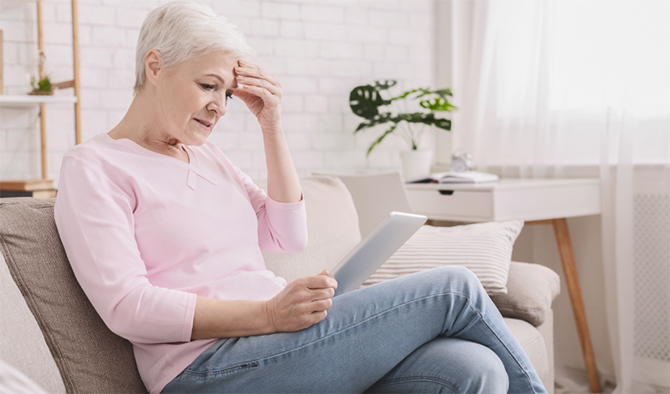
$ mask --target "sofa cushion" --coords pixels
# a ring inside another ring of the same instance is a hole
[[[537,329],[527,322],[519,319],[505,318],[504,321],[514,336],[518,341],[526,353],[543,383],[548,388],[550,384],[553,386],[553,372],[549,369],[553,367],[553,362],[549,362],[547,345],[542,335]]]
[[[20,291],[13,279],[6,264],[2,253],[0,253],[0,359],[24,374],[49,393],[65,393],[65,388],[59,372],[37,322],[33,316]],[[19,392],[30,392],[26,390],[21,391],[6,389],[5,385],[8,379],[11,384],[19,384],[25,380],[8,370],[8,376],[0,377],[0,393]],[[4,368],[0,366],[0,373]]]
[[[56,199],[7,198],[0,200],[0,249],[13,278],[41,329],[68,392],[102,392],[113,393],[146,392],[136,367],[131,344],[113,333],[107,328],[90,303],[76,281],[61,243],[54,220],[53,207]]]
[[[304,196],[307,215],[308,239],[308,245],[302,252],[291,254],[285,254],[262,251],[267,268],[288,281],[301,277],[315,275],[326,269],[333,269],[361,240],[358,228],[358,218],[352,198],[345,185],[337,177],[323,176],[307,177],[300,180]],[[265,189],[265,181],[258,181],[258,185]]]
[[[47,394],[47,392],[35,382],[19,371],[1,360],[0,361],[0,393],[19,393],[42,394]]]
[[[446,227],[423,226],[363,284],[369,285],[411,273],[446,265],[461,265],[471,270],[479,279],[489,295],[507,293],[507,281],[513,245],[525,222],[518,220],[516,221],[483,223]]]
[[[550,311],[552,302],[560,292],[560,278],[554,271],[542,265],[516,262],[511,262],[510,271],[508,282],[508,294],[490,296],[503,316],[522,319],[537,327],[544,323],[547,315]]]

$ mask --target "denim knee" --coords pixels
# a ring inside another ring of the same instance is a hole
[[[501,360],[496,355],[492,353],[491,357],[485,360],[481,360],[478,383],[481,393],[507,393],[509,386],[509,377]]]
[[[438,268],[433,273],[442,280],[448,281],[452,283],[457,283],[462,285],[465,289],[477,291],[484,290],[479,279],[471,270],[463,266],[453,265],[455,266],[446,266]]]
[[[473,363],[470,365],[464,365],[465,369],[471,372],[467,388],[462,386],[461,389],[468,393],[487,393],[491,394],[500,393],[507,393],[509,386],[509,378],[501,359],[492,351],[488,349],[482,352],[478,352],[477,356],[468,360],[464,360],[464,364]]]

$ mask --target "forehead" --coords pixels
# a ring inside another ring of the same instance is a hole
[[[234,74],[233,69],[237,64],[238,58],[229,53],[218,51],[212,51],[208,53],[197,55],[182,63],[181,65],[187,72],[195,77],[199,77],[206,76],[210,74],[214,74],[223,77],[226,83],[231,83]]]

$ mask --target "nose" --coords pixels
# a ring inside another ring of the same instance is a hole
[[[208,104],[207,107],[208,110],[213,112],[219,117],[223,116],[226,112],[226,106],[225,91],[224,93],[216,94]]]

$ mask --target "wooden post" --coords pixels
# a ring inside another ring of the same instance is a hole
[[[553,226],[561,260],[564,274],[579,336],[588,376],[590,387],[592,393],[600,393],[600,388],[599,379],[591,340],[586,317],[577,270],[567,224],[567,220],[563,217],[558,219],[552,219],[532,221],[527,221],[525,225],[546,224],[550,224]]]
[[[42,4],[42,0],[38,0],[37,3],[38,41],[39,61],[38,67],[39,73],[39,78],[41,79],[45,77],[44,64],[45,55],[44,52],[43,29],[43,21]]]
[[[3,67],[4,63],[3,54],[3,30],[0,29],[0,95],[4,95],[3,74]]]
[[[42,179],[48,179],[47,154],[46,116],[46,106],[43,102],[40,106],[40,122],[41,158]],[[44,62],[45,56],[44,51],[43,28],[42,0],[37,0],[38,39],[39,61],[39,78],[41,79],[45,77]]]
[[[599,393],[600,389],[598,373],[589,332],[577,271],[566,219],[562,218],[554,220],[554,226],[555,234],[562,262],[565,277],[581,344],[586,367],[592,393]]]
[[[71,0],[72,16],[73,42],[73,60],[74,74],[73,78],[74,82],[74,94],[77,98],[77,102],[75,104],[75,145],[81,144],[81,114],[80,91],[79,60],[78,27],[78,15],[77,0]]]

